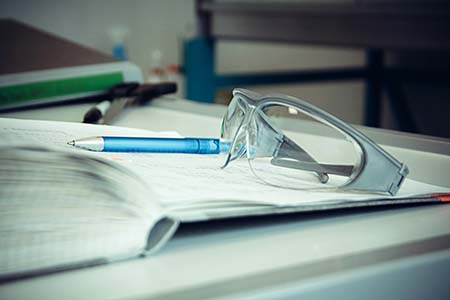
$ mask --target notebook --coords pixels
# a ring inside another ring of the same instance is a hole
[[[9,119],[0,119],[0,229],[0,280],[8,280],[150,255],[156,251],[164,251],[163,246],[171,237],[180,223],[246,216],[383,205],[399,205],[409,203],[441,203],[450,201],[450,189],[415,181],[407,178],[395,198],[387,195],[340,192],[317,192],[286,189],[269,186],[258,181],[251,172],[245,159],[236,162],[222,170],[218,155],[162,154],[138,153],[98,153],[74,148],[66,143],[71,140],[96,135],[154,137],[180,137],[176,132],[157,132],[121,127],[59,122]]]

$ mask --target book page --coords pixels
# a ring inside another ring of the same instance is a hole
[[[392,198],[385,195],[342,192],[322,192],[286,189],[270,186],[259,181],[251,172],[246,159],[237,160],[224,169],[219,168],[223,162],[218,155],[209,155],[134,153],[106,153],[92,152],[75,148],[66,144],[70,140],[78,138],[100,135],[131,136],[179,136],[175,133],[157,133],[144,130],[110,126],[57,122],[10,120],[0,119],[0,132],[8,132],[17,137],[22,136],[37,142],[45,142],[57,147],[63,147],[68,150],[103,157],[115,162],[139,175],[157,196],[160,205],[174,209],[201,209],[205,207],[246,206],[252,205],[281,206],[314,205],[320,202],[358,201],[371,199]],[[440,192],[449,193],[449,189],[406,179],[395,198],[411,197],[415,195]]]
[[[32,122],[26,126],[21,125],[23,121],[1,119],[0,127],[0,221],[0,280],[10,274],[33,271],[45,271],[51,267],[84,264],[88,261],[108,261],[132,257],[142,254],[149,245],[149,233],[164,217],[163,209],[157,202],[148,200],[157,197],[136,174],[114,162],[102,159],[73,149],[66,144],[72,133],[78,133],[74,128],[66,129],[64,123],[44,124],[40,122]],[[162,236],[160,240],[151,239],[156,249],[167,239]]]
[[[223,205],[227,202],[231,205],[247,205],[252,204],[282,206],[314,205],[318,202],[329,201],[337,202],[342,201],[356,201],[385,198],[402,198],[438,192],[446,193],[450,192],[448,188],[440,187],[406,179],[397,195],[393,197],[377,194],[341,192],[332,192],[297,190],[274,187],[261,182],[252,173],[246,159],[235,161],[224,169],[220,168],[222,161],[217,155],[196,155],[134,154],[130,161],[121,163],[132,165],[133,170],[148,181],[154,191],[159,195],[163,204],[172,206],[185,207],[196,205]]]

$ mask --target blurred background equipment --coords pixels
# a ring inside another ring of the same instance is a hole
[[[0,55],[2,59],[0,65],[0,109],[10,109],[28,106],[34,106],[59,102],[78,101],[94,101],[97,95],[101,94],[111,87],[120,83],[133,81],[142,82],[143,80],[141,71],[137,66],[129,62],[120,62],[113,57],[93,49],[89,48],[10,19],[0,20],[0,37],[3,42],[0,48]]]
[[[230,90],[235,87],[248,87],[261,93],[278,92],[305,99],[348,122],[450,138],[450,131],[446,115],[450,108],[450,90],[446,74],[450,66],[448,33],[450,18],[449,1],[435,0],[315,0],[252,1],[246,0],[197,1],[193,0],[175,1],[154,0],[133,2],[97,0],[63,1],[49,0],[38,2],[23,0],[5,0],[0,3],[0,17],[16,19],[106,53],[112,53],[113,45],[110,34],[112,28],[123,28],[127,30],[124,44],[128,60],[139,66],[148,78],[152,63],[151,55],[156,51],[161,53],[159,66],[168,77],[168,66],[175,65],[179,70],[179,94],[192,99],[226,104],[230,99]]]
[[[223,1],[197,0],[196,7],[198,22],[198,38],[190,40],[187,44],[185,54],[187,82],[187,97],[207,102],[214,98],[215,90],[238,86],[264,86],[269,84],[342,82],[359,80],[364,82],[363,124],[374,127],[382,126],[383,97],[385,93],[398,130],[418,133],[423,131],[419,129],[405,86],[425,84],[448,85],[447,69],[430,65],[405,64],[400,55],[404,52],[419,51],[419,59],[425,59],[438,51],[450,51],[450,42],[447,37],[450,27],[450,12],[448,3],[444,1],[301,1],[266,1],[262,3],[255,0]],[[365,51],[365,62],[363,66],[351,67],[330,67],[278,72],[268,71],[260,73],[216,74],[216,44],[219,39],[282,42],[358,48]],[[341,101],[333,97],[329,101]]]

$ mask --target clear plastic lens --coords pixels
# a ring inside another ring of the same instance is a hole
[[[245,134],[246,136],[245,124],[243,124],[246,115],[247,109],[247,103],[238,97],[234,97],[230,103],[227,111],[222,122],[221,133],[221,147],[226,148],[227,152],[221,153],[227,155],[227,157],[222,159],[225,165],[230,161],[238,157],[242,156],[245,151]]]
[[[237,131],[239,128],[245,116],[245,112],[246,112],[245,108],[246,104],[238,97],[234,97],[230,103],[227,111],[222,122],[221,133],[221,140],[231,142],[235,136]]]
[[[344,185],[357,176],[362,165],[363,155],[359,145],[350,138],[325,122],[310,116],[299,108],[276,104],[263,107],[256,109],[247,127],[247,154],[250,166],[254,174],[263,181],[271,185],[299,189],[336,188]]]

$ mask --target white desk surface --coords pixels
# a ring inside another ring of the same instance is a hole
[[[347,299],[371,299],[388,298],[404,299],[423,298],[450,299],[448,280],[450,273],[450,205],[429,205],[393,209],[359,210],[350,212],[315,213],[228,220],[182,226],[179,233],[159,252],[150,257],[133,259],[123,262],[77,270],[0,284],[0,299],[218,299],[325,299],[329,297]],[[175,130],[186,136],[217,136],[224,107],[187,103],[165,99],[143,108],[130,110],[119,118],[116,124],[149,129],[155,131]],[[396,156],[410,165],[412,176],[449,184],[450,162],[448,141],[424,137],[403,135],[380,131],[380,139],[396,139],[391,143],[398,146],[401,139],[410,149],[386,146]],[[88,104],[79,106],[1,114],[0,117],[9,117],[79,121]],[[413,149],[411,141],[417,142],[417,149],[430,148],[435,153],[426,153]]]

